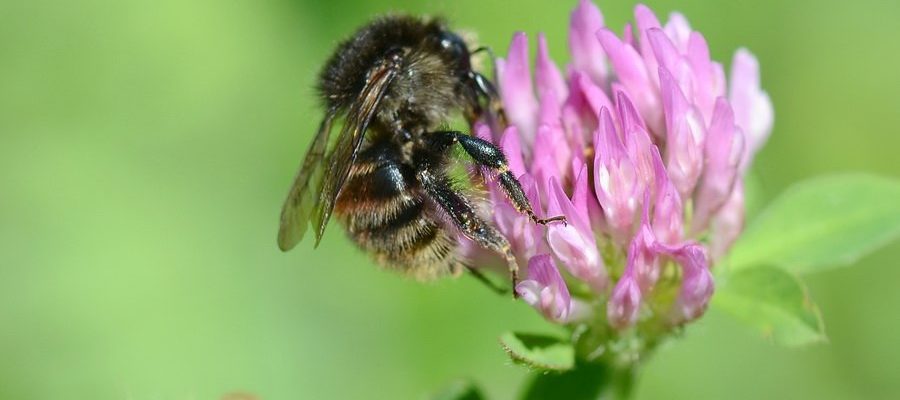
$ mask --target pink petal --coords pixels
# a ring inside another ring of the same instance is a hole
[[[616,101],[616,109],[619,120],[623,127],[627,132],[638,130],[643,130],[646,134],[646,126],[644,122],[627,93],[624,89],[616,88],[614,90]]]
[[[622,38],[623,42],[635,48],[637,45],[635,41],[632,24],[627,22],[624,28]]]
[[[624,147],[618,135],[608,108],[602,108],[600,116],[600,127],[595,134],[594,184],[598,199],[613,235],[618,240],[625,240],[632,232],[638,200],[637,190],[639,186],[637,172]]]
[[[652,185],[654,176],[651,151],[652,142],[642,119],[626,93],[621,90],[614,89],[616,100],[616,111],[622,128],[623,140],[625,144],[628,155],[635,165],[640,182],[639,192]]]
[[[686,52],[690,34],[692,30],[687,20],[682,13],[674,12],[670,14],[669,19],[664,29],[667,36],[672,39],[673,42],[679,50],[681,52]]]
[[[660,263],[660,255],[658,247],[659,243],[654,233],[649,221],[649,216],[645,214],[637,233],[629,244],[628,251],[628,263],[626,267],[627,272],[633,274],[642,291],[649,292],[654,286],[658,280],[661,272]]]
[[[497,59],[497,71],[499,78],[499,90],[506,114],[510,121],[518,127],[525,143],[532,143],[536,130],[538,111],[538,103],[534,96],[529,64],[527,35],[518,31],[514,36],[509,48],[507,60]],[[528,148],[522,149],[527,152]]]
[[[574,185],[572,200],[574,206],[581,216],[588,220],[591,228],[598,232],[608,231],[605,222],[605,218],[596,197],[591,193],[588,175],[587,165],[583,161],[578,163],[578,166],[573,167],[573,171],[578,171]]]
[[[606,57],[595,36],[596,32],[604,26],[603,17],[599,9],[590,0],[580,0],[575,10],[571,13],[569,35],[569,45],[574,69],[585,72],[597,84],[602,85],[606,83],[607,70],[606,63]]]
[[[739,176],[734,185],[731,195],[713,218],[710,229],[710,247],[711,255],[714,260],[719,260],[724,257],[731,246],[743,230],[744,220],[744,191],[742,179]]]
[[[647,36],[648,30],[655,28],[657,29],[661,28],[660,22],[650,8],[643,4],[639,4],[635,7],[634,14],[638,29],[638,35],[640,42],[640,51],[646,65],[648,71],[655,71],[658,67],[658,62],[654,54]]]
[[[658,149],[654,147],[653,152],[653,162],[655,174],[655,190],[656,196],[652,224],[653,231],[659,242],[671,245],[678,243],[682,240],[683,234],[683,205],[678,191],[669,179],[660,155]]]
[[[755,57],[747,49],[739,49],[736,53],[733,60],[730,80],[729,99],[734,111],[736,123],[742,130],[746,137],[745,156],[742,162],[742,170],[746,170],[753,156],[765,143],[772,129],[774,114],[772,103],[767,93],[760,88],[759,77],[759,66]]]
[[[545,125],[556,127],[562,127],[561,102],[553,92],[547,92],[539,96],[539,107],[538,126]]]
[[[583,97],[595,116],[599,116],[601,108],[607,108],[612,109],[613,105],[609,98],[603,90],[589,79],[585,74],[573,74],[573,80],[575,81],[577,89]]]
[[[664,104],[667,135],[666,145],[667,157],[666,165],[669,177],[678,189],[683,198],[689,198],[695,186],[703,167],[703,148],[705,135],[705,126],[700,115],[695,108],[691,106],[672,76],[667,69],[661,67],[659,72]]]
[[[605,28],[598,31],[596,36],[607,53],[620,81],[631,91],[638,93],[643,92],[639,89],[645,89],[650,87],[649,76],[643,61],[634,48],[622,42],[611,30]]]
[[[540,311],[547,319],[558,322],[566,320],[571,310],[572,302],[570,294],[564,281],[551,257],[545,253],[531,258],[528,263],[527,279],[519,283],[515,289],[522,299]]]
[[[723,64],[713,61],[712,65],[714,80],[714,92],[717,93],[717,97],[727,95],[726,90],[726,81]]]
[[[695,83],[696,77],[688,59],[682,54],[666,34],[661,30],[657,28],[653,28],[648,31],[648,36],[655,55],[659,63],[660,68],[665,68],[674,78],[678,86],[682,91],[688,103],[693,104],[695,100],[697,88]]]
[[[696,193],[695,213],[691,231],[695,234],[705,229],[710,219],[727,200],[730,196],[738,173],[738,168],[743,155],[743,136],[739,129],[734,125],[734,117],[730,106],[724,98],[720,97],[717,101],[711,125],[708,132],[705,149],[705,169]]]
[[[596,129],[599,112],[599,108],[594,108],[602,106],[605,95],[590,79],[581,72],[572,71],[569,82],[569,95],[563,104],[561,120],[569,142],[569,147],[573,149],[584,149],[590,140],[590,133]],[[591,92],[592,101],[596,104],[591,105],[585,92]],[[581,156],[579,153],[574,155]]]
[[[539,34],[538,39],[538,52],[535,69],[535,78],[539,100],[539,113],[538,124],[542,125],[561,126],[561,110],[563,101],[568,95],[568,87],[557,67],[549,57],[547,48],[546,39],[543,34]]]
[[[694,102],[704,116],[706,121],[710,120],[716,98],[722,95],[719,91],[720,88],[715,87],[717,78],[710,58],[708,46],[704,37],[699,32],[692,32],[688,41],[687,60],[693,73],[694,91]]]
[[[524,163],[518,131],[515,126],[508,126],[504,132],[500,140],[500,146],[506,158],[510,169],[517,178],[526,173],[527,171]]]
[[[535,67],[535,80],[538,94],[541,98],[546,94],[551,93],[560,102],[568,96],[568,87],[560,71],[550,57],[545,35],[540,33],[538,36],[538,49]],[[557,103],[557,108],[561,105]]]
[[[532,174],[536,179],[539,184],[538,186],[542,193],[547,193],[548,188],[546,186],[551,178],[555,178],[559,179],[563,178],[569,169],[568,162],[571,158],[571,149],[565,145],[560,145],[565,143],[565,139],[561,127],[553,127],[546,125],[541,125],[535,138],[534,157],[532,163]]]
[[[555,179],[550,182],[551,192],[548,198],[548,213],[555,215],[566,215],[568,224],[552,224],[547,226],[547,240],[552,251],[572,275],[586,283],[597,293],[601,293],[605,291],[608,281],[604,265],[588,222],[582,218]]]
[[[642,299],[642,295],[639,287],[633,278],[627,277],[623,277],[616,285],[607,306],[607,311],[608,319],[611,325],[618,329],[624,329],[634,325],[638,319]]]
[[[672,257],[681,265],[683,273],[681,290],[675,304],[676,320],[680,322],[689,321],[697,318],[704,313],[714,290],[714,283],[709,268],[708,258],[702,245],[691,243],[677,249],[671,253]]]
[[[660,67],[663,67],[671,71],[675,69],[681,57],[677,49],[665,32],[658,28],[648,29],[646,36],[649,43],[648,47],[652,49],[652,52]]]
[[[596,34],[607,53],[621,83],[632,97],[632,101],[640,112],[652,132],[662,132],[662,115],[659,109],[658,91],[648,72],[643,60],[634,48],[624,43],[611,31],[607,29],[602,29]]]

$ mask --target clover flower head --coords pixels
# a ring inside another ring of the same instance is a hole
[[[515,33],[506,58],[497,60],[498,87],[510,126],[502,128],[477,125],[478,134],[499,144],[509,159],[510,169],[519,177],[538,214],[566,216],[567,222],[538,227],[508,204],[497,187],[489,187],[495,206],[493,218],[501,232],[508,237],[519,261],[528,265],[524,280],[515,288],[519,295],[549,320],[562,324],[588,324],[615,336],[629,332],[664,332],[702,316],[714,290],[711,264],[723,256],[741,232],[743,220],[743,176],[756,152],[762,147],[772,127],[773,109],[767,94],[760,88],[758,62],[747,49],[736,52],[727,79],[723,65],[711,59],[705,37],[692,29],[683,15],[674,12],[664,25],[646,5],[635,7],[635,24],[626,26],[621,37],[605,26],[601,11],[588,0],[581,0],[571,15],[568,43],[572,62],[562,72],[550,57],[546,40],[539,34],[533,75],[529,60],[527,35]]]

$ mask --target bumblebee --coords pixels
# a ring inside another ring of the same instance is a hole
[[[454,184],[449,175],[454,147],[459,146],[476,166],[488,168],[513,206],[540,225],[565,218],[537,218],[518,180],[509,169],[503,152],[491,143],[463,132],[438,128],[460,112],[470,124],[483,117],[502,119],[502,110],[494,84],[472,68],[472,54],[460,36],[450,31],[441,19],[389,16],[371,21],[339,45],[320,73],[318,90],[326,112],[282,208],[277,244],[283,252],[292,249],[312,226],[317,247],[332,214],[342,223],[350,238],[380,264],[422,280],[457,274],[470,267],[460,253],[459,233],[507,259],[513,288],[518,280],[518,267],[506,238],[479,215],[465,188]],[[333,125],[341,116],[344,122],[336,138],[330,140]]]

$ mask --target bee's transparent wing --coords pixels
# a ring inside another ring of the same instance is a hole
[[[356,101],[348,108],[344,124],[333,147],[320,163],[317,159],[309,173],[313,179],[305,178],[304,171],[310,158],[308,153],[304,166],[283,208],[278,242],[281,250],[288,250],[301,240],[305,232],[307,223],[311,223],[316,232],[316,246],[319,243],[332,213],[337,198],[349,173],[369,125],[388,87],[398,73],[402,59],[396,55],[385,59],[369,71],[366,84]],[[326,133],[320,146],[323,151],[328,141]],[[316,151],[319,136],[310,151]],[[323,128],[326,124],[330,127],[330,121],[323,122]],[[308,183],[317,182],[315,186]]]
[[[279,248],[283,251],[291,250],[302,238],[305,234],[311,213],[318,200],[318,189],[321,185],[323,173],[322,165],[331,130],[332,124],[337,113],[335,109],[329,111],[321,123],[318,131],[306,154],[300,169],[296,176],[287,198],[282,207],[278,237]]]
[[[318,245],[334,207],[335,202],[349,173],[367,129],[387,89],[399,71],[401,61],[399,56],[387,59],[369,72],[367,83],[356,102],[348,110],[346,121],[332,153],[330,153],[326,165],[326,170],[320,193],[320,198],[311,220],[316,231],[316,245]]]

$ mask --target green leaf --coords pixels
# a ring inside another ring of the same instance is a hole
[[[840,175],[817,178],[794,185],[774,201],[752,222],[731,251],[731,255],[722,266],[734,270],[763,265],[777,265],[797,274],[818,271],[833,267],[851,264],[861,257],[890,242],[900,235],[900,182],[893,179],[857,174],[853,175]]]
[[[772,267],[761,267],[741,271],[723,276],[719,279],[719,285],[712,301],[713,305],[755,328],[768,338],[779,344],[789,346],[799,346],[826,340],[823,323],[818,309],[809,297],[801,282],[786,271]]]
[[[467,380],[459,380],[453,382],[432,397],[432,400],[483,400],[486,398],[474,382]]]
[[[574,347],[568,342],[552,336],[507,332],[500,337],[501,345],[513,361],[539,370],[562,371],[571,369],[574,364]]]
[[[603,392],[611,392],[616,383],[608,366],[599,364],[580,364],[574,369],[560,373],[536,373],[528,383],[520,398],[526,400],[560,399],[575,400],[594,400],[600,398]],[[622,378],[627,378],[623,374]]]

